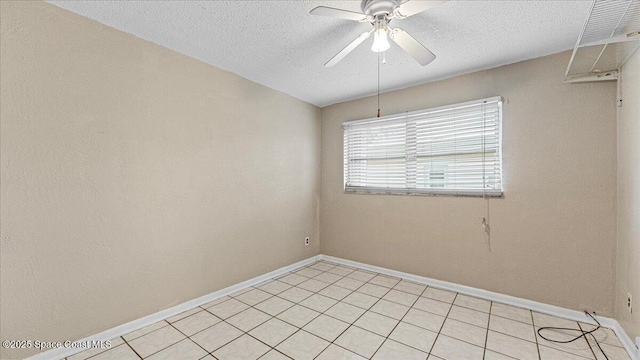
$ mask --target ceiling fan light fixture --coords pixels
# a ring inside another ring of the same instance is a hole
[[[386,28],[382,28],[384,29],[379,29],[374,32],[374,40],[371,49],[372,51],[377,53],[386,51],[390,48],[390,44],[388,40],[388,32]]]
[[[389,22],[397,18],[406,18],[425,11],[439,3],[446,2],[446,0],[431,0],[427,1],[411,0],[361,0],[362,13],[323,6],[319,6],[311,10],[310,14],[315,15],[326,16],[362,22],[369,21],[374,28],[361,35],[350,43],[326,63],[325,68],[334,66],[369,37],[374,32],[374,39],[371,50],[377,53],[385,52],[390,48],[389,37],[403,50],[415,59],[420,65],[425,66],[433,61],[437,57],[431,51],[401,28],[389,28]]]
[[[375,17],[375,19],[373,23],[374,27],[374,40],[371,49],[374,52],[378,53],[383,52],[389,49],[390,45],[388,39],[388,21],[385,15],[380,15]]]

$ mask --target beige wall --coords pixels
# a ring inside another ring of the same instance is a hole
[[[320,109],[291,97],[43,2],[1,2],[1,288],[1,339],[74,340],[127,322],[309,257],[319,253],[320,131]],[[2,350],[0,358],[15,358],[34,353]],[[312,246],[304,247],[304,236],[311,236]]]
[[[621,95],[623,100],[622,107],[618,107],[618,122],[617,126],[618,140],[617,162],[618,176],[617,217],[618,225],[617,272],[615,294],[615,309],[616,317],[632,339],[640,335],[640,52],[637,52],[632,59],[622,68]],[[633,298],[633,314],[628,313],[627,302],[627,296],[629,292]]]
[[[383,94],[381,100],[383,115],[502,95],[505,99],[503,128],[505,198],[490,201],[492,238],[490,253],[485,245],[480,220],[484,215],[483,199],[471,198],[343,194],[341,122],[376,116],[376,99],[372,97],[338,104],[322,109],[322,154],[321,253],[574,309],[589,309],[608,316],[613,314],[616,239],[616,134],[615,83],[579,84],[563,84],[562,80],[570,52],[554,55]]]
[[[319,109],[270,89],[44,3],[1,1],[0,82],[1,208],[1,339],[63,340],[80,338],[180,303],[319,253],[319,235],[322,231],[322,253],[576,309],[587,308],[608,316],[616,314],[631,336],[640,336],[637,299],[634,317],[626,314],[626,291],[640,299],[639,254],[640,180],[638,101],[639,56],[624,69],[623,98],[627,100],[618,113],[618,256],[616,302],[613,297],[616,274],[616,116],[614,83],[565,85],[561,83],[569,52],[382,94],[383,115],[499,95],[504,96],[504,199],[491,200],[491,253],[484,242],[481,224],[485,206],[482,200],[473,198],[350,195],[342,194],[342,122],[375,115],[375,97],[360,99]],[[22,357],[32,353],[1,350],[0,358]],[[322,214],[318,214],[320,187],[320,165],[322,169]],[[301,245],[305,235],[311,236],[312,246]]]

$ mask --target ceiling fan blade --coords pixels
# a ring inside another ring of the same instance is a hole
[[[399,28],[391,29],[390,38],[400,46],[403,50],[414,58],[420,65],[425,66],[435,60],[436,56],[413,37],[403,30]]]
[[[363,33],[359,36],[342,50],[324,65],[326,67],[332,67],[340,61],[345,57],[358,46],[363,42],[370,37],[370,34],[374,31],[373,30]]]
[[[447,1],[437,0],[432,1],[422,0],[408,0],[396,8],[394,12],[395,16],[400,19],[408,17],[420,13]]]
[[[320,6],[311,10],[310,14],[314,15],[332,17],[350,20],[357,21],[363,21],[367,19],[367,15],[355,12],[335,8]]]

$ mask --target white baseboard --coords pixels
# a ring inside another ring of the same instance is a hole
[[[437,287],[443,289],[518,307],[571,320],[594,324],[591,318],[587,316],[584,312],[573,310],[516,297],[480,289],[407,273],[330,256],[325,255],[321,255],[322,259],[328,261],[348,266],[354,267],[387,275],[426,285]],[[612,329],[620,340],[628,353],[633,360],[639,360],[638,350],[626,332],[615,319],[601,316],[596,316],[602,326]]]
[[[113,339],[209,302],[302,267],[319,260],[324,260],[400,278],[410,281],[510,305],[576,321],[588,323],[593,323],[591,319],[582,312],[480,289],[375,266],[326,255],[317,255],[307,259],[217,291],[116,327],[85,338],[79,341],[107,340]],[[638,350],[626,332],[615,319],[601,316],[597,316],[602,326],[612,329],[618,337],[633,360],[640,360]],[[75,349],[59,348],[36,354],[28,358],[28,360],[59,359],[76,354],[85,349]]]
[[[321,259],[321,255],[317,255],[312,257],[253,278],[192,300],[141,318],[132,321],[90,336],[80,340],[80,342],[90,342],[96,340],[110,340],[158,322],[193,308],[207,303],[222,297],[257,284],[307,265]],[[39,353],[27,358],[28,360],[61,359],[78,353],[86,349],[58,348]]]
[[[640,360],[640,349],[634,344],[632,340],[624,329],[618,321],[614,319],[609,319],[613,322],[610,327],[618,337],[630,356],[634,360]]]

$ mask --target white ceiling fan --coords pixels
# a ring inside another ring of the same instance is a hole
[[[405,3],[398,0],[362,0],[362,13],[322,6],[315,8],[309,13],[313,15],[326,16],[362,22],[368,21],[372,24],[373,29],[360,35],[324,65],[331,68],[363,42],[370,37],[373,32],[374,40],[371,50],[375,52],[383,52],[389,49],[390,45],[387,38],[389,37],[406,52],[414,58],[420,65],[424,66],[432,62],[437,57],[433,53],[405,31],[399,28],[390,28],[389,23],[394,19],[403,19],[419,13],[446,1],[407,0]]]

